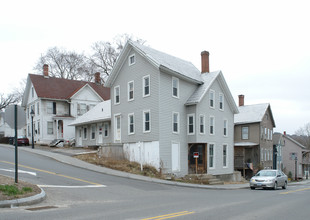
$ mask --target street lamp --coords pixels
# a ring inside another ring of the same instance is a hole
[[[34,142],[33,127],[33,118],[35,114],[32,108],[30,113],[31,117],[31,123],[32,137],[32,149],[34,149]]]

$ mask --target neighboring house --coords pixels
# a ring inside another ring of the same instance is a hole
[[[111,88],[111,129],[113,136],[112,141],[123,145],[124,152],[130,159],[144,163],[150,163],[156,167],[162,169],[164,173],[169,173],[180,176],[196,172],[194,154],[198,155],[198,172],[217,175],[224,174],[232,174],[234,170],[233,161],[234,114],[239,112],[221,71],[209,72],[209,53],[205,51],[201,53],[202,63],[202,68],[201,72],[191,63],[134,42],[128,41],[118,59],[105,85]]]
[[[284,167],[283,166],[283,147],[285,146],[285,142],[282,134],[277,132],[273,134],[273,167],[274,169],[283,170]]]
[[[110,144],[111,142],[110,128],[111,118],[111,101],[107,100],[98,104],[93,108],[89,111],[83,115],[77,118],[74,122],[69,125],[71,126],[75,126],[75,145],[80,147],[81,146],[99,146],[105,144]]]
[[[91,82],[64,79],[62,78],[49,77],[48,72],[48,65],[45,64],[43,68],[43,75],[39,75],[29,74],[27,80],[26,86],[22,101],[22,106],[26,109],[27,135],[30,140],[31,134],[31,114],[32,109],[35,114],[33,120],[34,132],[34,141],[41,144],[47,144],[56,139],[60,139],[69,140],[75,136],[75,131],[73,126],[67,126],[77,117],[84,114],[98,103],[110,99],[110,90],[104,87],[100,83],[100,73],[95,73],[95,83]]]
[[[270,104],[266,104],[244,105],[244,95],[239,95],[239,114],[236,113],[234,123],[235,121],[234,137],[235,145],[234,162],[235,169],[241,171],[245,178],[249,178],[259,170],[262,169],[273,168],[273,128],[275,128],[275,123],[271,109]]]
[[[307,148],[292,138],[287,135],[286,136],[286,131],[282,136],[284,144],[284,146],[282,149],[283,171],[288,175],[290,171],[292,174],[292,178],[295,179],[295,177],[300,178],[302,178],[308,174],[309,176],[310,166],[310,158],[309,156],[310,150],[307,150]]]
[[[0,112],[0,137],[14,137],[15,135],[15,107],[14,105],[10,105],[5,108],[5,112]],[[26,125],[25,111],[24,110],[21,106],[17,106],[17,136],[24,136],[26,133],[25,129]]]

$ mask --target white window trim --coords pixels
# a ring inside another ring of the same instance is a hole
[[[179,98],[180,89],[179,88],[179,79],[175,77],[172,77],[172,97],[177,98]],[[173,88],[174,90],[173,83],[175,79],[177,83],[177,95],[176,97],[173,93]]]
[[[199,134],[203,134],[201,135],[205,134],[205,127],[206,129],[205,122],[205,115],[200,114],[199,117]],[[203,132],[201,132],[201,117],[203,117]]]
[[[143,113],[143,133],[150,133],[151,131],[151,111],[149,110],[144,110]],[[149,113],[149,130],[145,130],[145,122],[146,124],[145,118],[145,114],[148,113]]]
[[[215,91],[214,90],[210,90],[209,93],[209,107],[213,109],[215,109]],[[210,103],[211,97],[210,98],[211,94],[213,94],[212,99],[213,97],[213,106],[211,106],[211,101]]]
[[[134,81],[129,81],[127,85],[127,89],[128,101],[133,101],[134,99]],[[133,96],[130,100],[130,86],[131,82],[133,86]]]
[[[244,140],[249,140],[249,126],[242,126],[241,129],[241,139]],[[244,138],[243,135],[243,128],[247,128],[247,132],[248,130],[247,134],[247,138]]]
[[[120,86],[118,85],[119,86],[115,86],[114,89],[114,105],[119,105],[120,103]],[[119,102],[116,102],[116,90],[119,89]]]
[[[209,119],[209,135],[215,135],[215,117],[214,116],[210,116]],[[213,125],[212,123],[213,129],[213,133],[211,133],[211,117],[213,120]]]
[[[135,64],[136,59],[135,54],[131,54],[128,58],[128,62],[129,66],[131,66]],[[131,63],[131,58],[134,57],[134,61],[135,62]]]
[[[96,124],[92,124],[90,130],[90,140],[95,140],[96,138]],[[93,138],[92,139],[93,127],[95,127],[94,134],[95,132],[95,137]]]
[[[54,125],[53,121],[47,121],[47,135],[54,135]],[[52,133],[49,133],[49,128],[48,124],[51,123],[52,125]],[[28,126],[30,129],[29,125]],[[31,123],[30,124],[31,126]]]
[[[147,97],[150,96],[151,92],[151,84],[150,80],[151,82],[150,75],[145,75],[147,76],[144,76],[142,80],[144,81],[142,81],[143,87],[143,97]],[[149,86],[149,94],[146,95],[145,92],[145,78],[148,78],[149,84],[148,88]]]
[[[121,130],[122,132],[121,125],[122,121],[121,120],[121,114],[119,113],[115,114],[114,115],[114,126],[113,130],[114,134],[113,133],[114,138],[114,142],[117,143],[121,143]],[[120,135],[119,139],[120,140],[116,139],[117,127],[117,122],[116,117],[119,117],[120,119]]]
[[[219,93],[219,109],[220,111],[224,111],[224,94],[223,93]],[[221,98],[222,96],[222,108],[220,108],[220,105],[221,101],[220,103]]]
[[[179,134],[180,124],[180,116],[179,112],[172,112],[172,133],[175,134]],[[177,114],[177,132],[174,131],[174,115]]]
[[[215,143],[209,143],[208,148],[208,161],[210,160],[210,145],[213,145],[213,165],[214,166],[210,167],[210,163],[209,161],[207,165],[208,168],[213,170],[214,168],[215,170]]]
[[[135,120],[134,113],[129,113],[128,116],[128,135],[132,135],[135,134]],[[130,132],[130,119],[131,115],[133,118],[133,132]]]
[[[195,114],[187,114],[187,135],[195,135]],[[189,130],[189,118],[192,117],[193,117],[193,133],[190,133]]]
[[[224,166],[223,162],[224,164],[224,153],[222,156],[222,160],[223,164],[222,162],[223,168],[228,168],[228,158],[229,160],[228,153],[228,144],[227,143],[223,143],[222,148],[223,146],[222,150],[222,154],[223,152],[224,146],[226,146],[226,166]]]
[[[110,137],[109,136],[109,132],[110,134],[109,129],[109,123],[108,122],[104,122],[103,125],[103,137]],[[107,136],[105,134],[105,125],[107,125]]]
[[[87,140],[88,138],[88,131],[87,130],[88,130],[87,126],[83,126],[83,130],[82,137],[83,140]],[[86,137],[85,137],[84,133],[84,129],[86,128]]]
[[[228,121],[229,120],[225,119],[223,121],[223,135],[224,137],[228,137]],[[225,125],[225,121],[226,123],[226,134],[224,133]]]

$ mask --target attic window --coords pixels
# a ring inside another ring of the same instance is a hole
[[[133,54],[129,56],[129,66],[133,65],[134,63],[135,65],[135,54]]]

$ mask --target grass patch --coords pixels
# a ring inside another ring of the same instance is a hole
[[[0,191],[5,195],[10,196],[14,196],[23,195],[21,194],[32,192],[32,188],[28,187],[23,187],[20,191],[16,185],[0,185]]]

